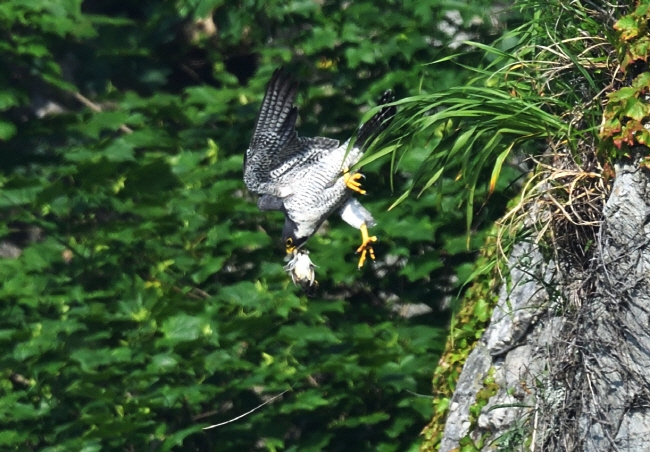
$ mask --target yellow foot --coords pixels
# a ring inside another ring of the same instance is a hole
[[[343,173],[343,177],[346,185],[348,188],[361,194],[366,194],[366,191],[361,188],[361,183],[358,181],[364,177],[361,173],[355,173],[351,175],[348,168],[346,168]]]
[[[359,260],[358,267],[360,269],[362,268],[365,262],[367,254],[373,260],[375,260],[375,256],[373,248],[371,243],[377,241],[377,236],[368,236],[368,230],[365,223],[360,226],[362,237],[362,242],[361,246],[357,249],[357,253],[361,253],[361,256]]]

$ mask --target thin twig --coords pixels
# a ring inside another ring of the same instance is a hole
[[[192,420],[195,421],[211,416],[215,414],[217,414],[220,412],[217,410],[213,410],[208,412],[207,412],[196,415],[192,417]]]
[[[238,420],[252,413],[267,404],[278,398],[293,389],[290,388],[271,398],[258,406],[247,412],[241,415],[227,421],[220,423],[216,424],[203,428],[203,430],[206,430],[218,427]]]
[[[102,108],[97,104],[89,100],[89,99],[77,92],[72,92],[72,95],[80,102],[92,110],[96,112],[102,112]],[[133,130],[123,124],[119,128],[119,130],[127,134],[133,133]]]
[[[537,433],[538,425],[539,403],[539,397],[536,397],[535,409],[532,437],[530,447],[530,452],[535,452],[536,435]]]
[[[196,287],[192,287],[189,291],[185,292],[184,290],[177,286],[173,286],[172,288],[175,292],[183,294],[190,298],[197,300],[202,300],[207,299],[211,297],[211,295],[204,291]]]

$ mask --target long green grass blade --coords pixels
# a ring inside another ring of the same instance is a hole
[[[511,143],[504,151],[500,153],[495,162],[490,179],[489,188],[489,193],[490,195],[494,192],[499,176],[501,172],[502,166],[506,158],[510,153],[515,143]]]
[[[392,210],[394,208],[406,199],[410,195],[411,191],[411,189],[408,189],[388,208],[388,211]]]
[[[418,195],[419,198],[423,193],[425,191],[433,185],[440,177],[443,173],[443,172],[445,168],[444,166],[441,168],[431,177],[420,191]]]

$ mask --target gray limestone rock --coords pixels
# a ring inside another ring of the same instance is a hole
[[[520,243],[514,248],[509,260],[510,282],[502,288],[497,306],[482,339],[467,359],[451,402],[440,451],[451,451],[459,447],[459,440],[468,434],[475,440],[489,432],[489,440],[484,443],[483,450],[524,451],[650,451],[650,234],[650,185],[648,172],[631,163],[618,165],[611,194],[604,209],[599,241],[587,269],[575,269],[546,260],[534,243]],[[475,425],[471,425],[469,412],[490,371],[499,387],[483,409]],[[566,302],[577,299],[578,303]]]

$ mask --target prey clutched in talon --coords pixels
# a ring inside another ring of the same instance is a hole
[[[367,227],[365,223],[361,225],[360,229],[362,236],[362,242],[361,246],[357,249],[357,253],[361,253],[360,260],[359,258],[358,268],[361,269],[365,263],[367,255],[372,259],[370,260],[375,260],[375,256],[373,246],[372,248],[372,243],[377,241],[377,236],[369,236]]]
[[[299,286],[306,292],[308,296],[313,296],[314,291],[318,287],[318,283],[315,279],[315,270],[316,266],[309,257],[309,253],[307,250],[299,249],[294,251],[289,255],[292,256],[288,263],[284,268],[286,272],[290,274],[294,284]]]
[[[362,175],[364,174],[358,173],[350,174],[349,170],[347,167],[343,172],[344,181],[347,187],[352,190],[361,194],[366,194],[365,190],[361,188],[361,183],[358,181],[366,177]]]

